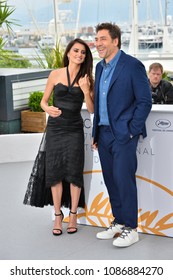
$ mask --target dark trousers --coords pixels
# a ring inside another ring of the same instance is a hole
[[[98,150],[102,168],[103,176],[108,192],[113,215],[117,223],[126,225],[126,227],[137,228],[138,213],[137,196],[136,177],[135,175],[137,167],[137,161],[136,150],[139,136],[136,136],[129,140],[127,143],[123,144],[118,143],[112,134],[109,126],[100,126],[99,130],[98,145]]]

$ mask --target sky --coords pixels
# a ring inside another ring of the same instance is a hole
[[[81,6],[79,20],[79,26],[95,26],[98,22],[109,21],[118,23],[126,23],[127,25],[131,24],[132,14],[132,0],[81,0]],[[12,14],[12,18],[18,19],[19,24],[25,26],[29,26],[34,25],[33,21],[40,26],[48,24],[48,23],[54,16],[53,0],[7,0],[8,4],[14,6],[16,11]],[[139,0],[138,19],[139,23],[144,23],[147,21],[157,21],[162,22],[165,18],[165,0]],[[80,0],[71,0],[70,3],[63,3],[62,4],[63,0],[57,0],[60,2],[58,6],[58,10],[68,10],[66,21],[66,24],[73,24],[76,22],[78,7]],[[168,15],[171,15],[173,19],[173,0],[168,0]],[[163,7],[162,12],[159,7],[159,1]]]

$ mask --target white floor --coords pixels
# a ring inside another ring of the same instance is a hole
[[[52,212],[52,207],[48,206],[42,209],[29,206],[23,205],[23,199],[30,171],[32,166],[32,162],[26,162],[22,163],[10,163],[0,164],[0,217],[1,221],[0,225],[0,260],[135,260],[173,260],[173,238],[163,237],[145,234],[140,233],[140,241],[136,244],[127,248],[115,248],[112,244],[112,240],[97,240],[95,236],[98,231],[103,230],[99,228],[83,225],[78,225],[78,233],[69,236],[66,232],[67,223],[63,223],[63,234],[58,237],[53,236],[51,232],[53,225],[51,218]]]

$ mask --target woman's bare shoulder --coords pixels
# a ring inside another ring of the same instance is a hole
[[[53,77],[64,73],[65,67],[61,68],[55,69],[50,72],[50,75]]]
[[[55,69],[51,71],[49,77],[49,81],[52,81],[54,85],[55,84],[56,84],[60,81],[61,81],[65,73],[65,67],[61,68]]]

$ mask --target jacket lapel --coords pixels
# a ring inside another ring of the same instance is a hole
[[[97,72],[95,83],[95,93],[97,98],[98,98],[99,88],[100,79],[103,68],[100,63],[97,65],[97,67],[96,72],[97,70],[96,74]]]
[[[121,55],[115,68],[111,79],[108,91],[108,94],[112,86],[116,80],[123,69],[123,68],[125,64],[126,58],[126,54],[122,51],[121,50]]]

